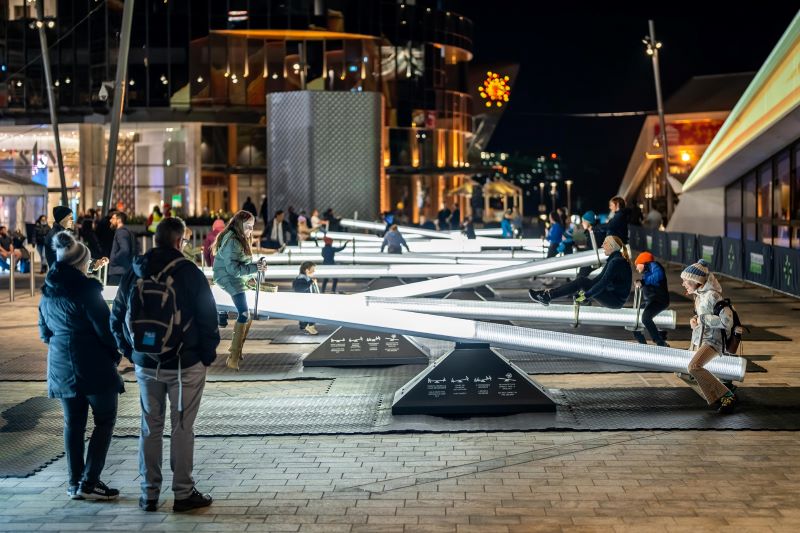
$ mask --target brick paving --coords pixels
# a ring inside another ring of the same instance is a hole
[[[142,513],[138,508],[137,439],[114,438],[103,479],[123,492],[119,502],[72,502],[65,496],[65,462],[63,457],[29,478],[0,478],[0,531],[165,531],[482,532],[565,531],[800,531],[800,432],[716,431],[620,431],[616,432],[511,432],[378,434],[372,435],[213,437],[198,439],[195,459],[198,487],[213,494],[216,502],[209,508],[185,514],[172,513],[169,468],[165,463],[165,488],[158,513]],[[757,361],[769,372],[747,374],[746,387],[800,387],[800,365],[795,346],[800,324],[800,302],[731,280],[722,280],[746,322],[791,337],[792,341],[750,341],[745,353],[769,355]],[[35,334],[36,300],[22,295],[13,305],[0,302],[1,363],[15,357],[45,353]],[[670,374],[629,374],[537,376],[546,387],[675,387],[683,383]],[[44,382],[2,382],[0,404],[7,407],[43,393]],[[680,321],[687,320],[688,304],[676,301]],[[135,394],[135,384],[129,384],[129,394]]]

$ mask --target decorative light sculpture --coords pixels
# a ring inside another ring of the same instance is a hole
[[[482,85],[478,88],[480,96],[485,100],[486,107],[492,107],[493,104],[499,107],[508,102],[511,90],[508,84],[509,80],[509,76],[502,76],[499,74],[488,70],[487,76]]]

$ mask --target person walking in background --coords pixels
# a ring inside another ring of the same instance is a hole
[[[253,215],[246,211],[239,211],[233,216],[224,229],[218,236],[213,246],[215,258],[213,268],[213,280],[221,289],[230,294],[237,311],[238,315],[226,364],[230,368],[238,370],[246,337],[252,320],[250,316],[246,297],[247,281],[254,273],[266,271],[266,263],[262,261],[254,262],[250,243],[255,221]]]
[[[612,198],[609,202],[609,208],[611,215],[606,227],[606,234],[609,236],[617,236],[624,244],[628,244],[628,214],[625,201],[622,197],[617,197]]]
[[[513,238],[514,234],[513,227],[513,219],[511,209],[508,209],[503,215],[501,222],[501,229],[502,233],[501,238]]]
[[[317,282],[314,275],[316,266],[312,261],[306,261],[301,264],[298,275],[293,282],[292,287],[294,292],[301,293],[306,293],[319,294],[320,292]],[[318,333],[314,323],[299,321],[299,328],[310,335],[317,335]]]
[[[459,229],[461,226],[461,211],[458,204],[453,204],[453,208],[452,208],[449,222],[450,228],[448,229]]]
[[[216,304],[205,276],[196,265],[182,257],[180,249],[186,226],[179,217],[163,219],[156,230],[154,248],[134,259],[133,267],[123,278],[113,304],[110,323],[118,350],[135,365],[135,373],[138,384],[141,410],[141,429],[139,441],[140,507],[144,512],[156,512],[162,484],[163,433],[168,399],[171,419],[170,460],[174,498],[173,511],[181,512],[211,505],[212,497],[197,490],[193,476],[194,440],[194,424],[200,407],[207,369],[214,361],[220,339],[216,316]],[[168,338],[151,328],[151,324],[166,321],[173,327]],[[171,305],[163,306],[157,291],[163,292]],[[149,352],[154,349],[164,349],[163,353]]]
[[[208,233],[203,242],[203,254],[206,265],[213,267],[215,255],[212,252],[213,245],[217,237],[217,235],[223,231],[225,227],[225,222],[221,219],[215,219],[212,225],[212,230]]]
[[[95,225],[95,232],[100,246],[101,252],[103,257],[110,257],[112,252],[114,237],[114,230],[111,219],[116,210],[117,209],[112,208],[107,215],[98,220]]]
[[[133,258],[138,254],[136,238],[132,231],[125,226],[127,219],[126,213],[120,211],[112,214],[111,221],[111,225],[114,230],[112,250],[109,263],[109,269],[107,281],[108,285],[119,285],[123,276],[131,269]]]
[[[398,225],[394,224],[385,235],[382,244],[380,252],[383,253],[384,249],[388,246],[388,254],[402,254],[402,247],[405,247],[410,253],[410,249],[404,238],[398,229]]]
[[[655,259],[652,253],[647,250],[638,255],[635,261],[635,269],[642,275],[641,279],[635,281],[635,286],[642,291],[645,306],[641,316],[641,321],[655,343],[660,346],[669,346],[664,339],[664,335],[656,326],[653,320],[655,316],[669,307],[670,300],[666,276],[664,269]],[[646,340],[641,331],[633,331],[634,337],[639,343],[646,344]]]
[[[246,211],[252,214],[254,218],[258,216],[258,212],[255,205],[252,201],[250,196],[248,196],[245,201],[243,205],[242,210]]]
[[[550,226],[547,232],[546,239],[549,243],[547,255],[546,258],[551,258],[556,256],[558,252],[558,246],[562,243],[564,232],[563,226],[561,224],[560,218],[557,212],[552,212],[549,214]]]
[[[0,266],[5,270],[10,270],[12,250],[14,241],[11,235],[10,235],[6,226],[0,226]],[[19,261],[23,257],[22,252],[19,248],[15,248],[13,251],[15,261]]]
[[[321,252],[323,260],[323,265],[335,265],[335,254],[344,250],[348,244],[346,240],[343,246],[335,248],[333,246],[333,239],[326,237],[324,239],[324,245]],[[337,294],[338,281],[338,277],[334,278],[333,277],[332,292]],[[322,280],[322,293],[326,292],[328,281],[328,277]]]
[[[102,295],[102,284],[86,275],[92,259],[88,248],[66,231],[62,231],[51,238],[56,260],[52,263],[46,278],[39,307],[39,330],[42,341],[48,345],[47,396],[60,399],[64,414],[64,436],[68,474],[67,495],[72,499],[117,499],[119,491],[106,485],[100,479],[110,444],[117,414],[118,395],[124,391],[123,381],[116,370],[121,358],[109,325],[109,309]],[[85,434],[89,408],[93,412],[94,428],[84,457]]]
[[[690,350],[696,350],[688,365],[688,372],[696,381],[708,405],[716,408],[719,413],[725,414],[733,411],[738,400],[735,394],[730,390],[713,374],[703,367],[724,351],[724,335],[733,329],[733,315],[730,307],[723,306],[718,315],[715,311],[716,304],[723,299],[721,286],[715,276],[710,272],[708,263],[701,258],[697,263],[687,266],[681,274],[682,285],[688,295],[694,298],[694,307],[695,315],[689,320],[692,331]]]
[[[472,240],[476,239],[476,235],[474,227],[472,217],[467,215],[464,220],[461,227],[462,232],[466,237],[468,239]]]
[[[259,210],[259,214],[264,224],[264,227],[266,227],[268,223],[268,203],[266,195],[262,195],[262,203]]]
[[[574,295],[576,304],[586,304],[590,298],[596,300],[600,305],[613,309],[622,308],[627,300],[630,293],[632,278],[630,259],[624,246],[619,238],[610,235],[603,241],[603,250],[608,259],[599,276],[594,279],[586,277],[579,277],[570,282],[551,290],[529,290],[529,295],[532,300],[546,306],[554,299],[567,296]]]
[[[53,238],[59,233],[66,230],[71,230],[74,225],[72,209],[64,206],[57,206],[52,209],[54,224],[45,238],[45,255],[48,265],[55,265],[56,261],[56,253],[53,247]]]
[[[35,224],[34,236],[35,240],[35,246],[40,258],[41,264],[40,273],[45,273],[48,268],[45,251],[47,236],[51,228],[47,222],[47,216],[43,214],[37,220]]]
[[[153,209],[146,222],[146,228],[147,232],[151,234],[155,234],[157,226],[164,217],[158,205],[154,205]]]

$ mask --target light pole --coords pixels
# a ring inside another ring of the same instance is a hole
[[[556,210],[556,204],[557,186],[557,182],[554,181],[550,183],[551,189],[550,193],[551,195],[552,207],[552,211],[555,212]]]
[[[541,206],[544,206],[544,194],[545,182],[541,181],[539,183],[540,201],[539,208],[540,214],[544,208]]]
[[[649,35],[642,40],[646,47],[646,53],[651,56],[654,75],[658,111],[660,126],[660,144],[662,148],[665,186],[667,203],[667,219],[670,219],[673,209],[673,199],[671,187],[668,179],[669,171],[667,136],[661,87],[659,60],[659,51],[663,44],[657,41],[655,36],[654,21],[649,19]]]
[[[573,180],[565,180],[565,182],[567,189],[567,205],[568,213],[571,217],[572,214],[571,203],[571,187],[573,183]]]

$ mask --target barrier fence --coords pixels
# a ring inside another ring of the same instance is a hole
[[[687,265],[702,258],[710,264],[712,270],[733,278],[751,282],[795,296],[800,297],[800,250],[764,244],[756,241],[746,241],[725,237],[715,237],[687,233],[667,232],[631,226],[629,235],[631,247],[636,250],[649,250],[658,258],[665,261]]]

